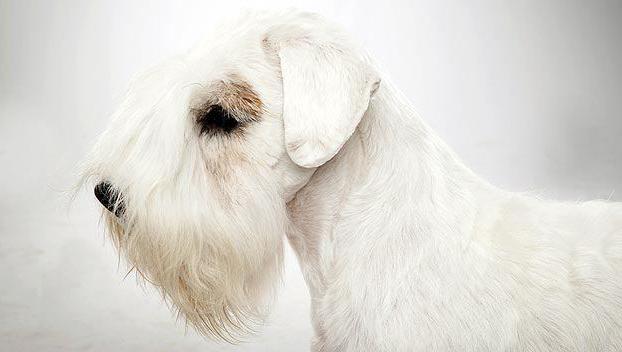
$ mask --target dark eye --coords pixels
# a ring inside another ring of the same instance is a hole
[[[201,134],[221,132],[229,133],[238,127],[239,123],[233,115],[225,109],[224,109],[219,105],[213,105],[204,111],[201,111],[197,117],[197,122],[200,127]]]

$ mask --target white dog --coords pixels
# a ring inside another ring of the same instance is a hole
[[[107,209],[105,216],[115,244],[136,270],[156,287],[201,334],[234,342],[261,324],[279,276],[285,236],[296,252],[312,297],[312,316],[315,333],[313,351],[622,351],[622,205],[597,201],[580,204],[547,202],[499,190],[474,175],[421,120],[395,89],[382,79],[371,61],[340,29],[312,14],[291,11],[282,13],[249,13],[230,25],[222,26],[207,42],[139,77],[87,161],[85,178],[96,181],[96,195]]]

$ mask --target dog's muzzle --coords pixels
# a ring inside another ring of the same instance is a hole
[[[99,201],[105,208],[116,216],[120,218],[124,211],[124,206],[120,195],[113,187],[110,183],[104,181],[96,185],[94,189],[94,193],[96,197]]]

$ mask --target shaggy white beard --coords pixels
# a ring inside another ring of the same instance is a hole
[[[283,239],[287,222],[284,202],[274,186],[256,172],[243,175],[226,175],[237,181],[227,190],[214,179],[210,179],[211,184],[198,185],[178,180],[169,184],[177,185],[168,189],[161,184],[142,190],[136,185],[122,189],[124,212],[121,220],[108,211],[103,212],[112,239],[119,251],[140,276],[161,290],[164,298],[200,333],[206,336],[237,343],[244,335],[253,332],[263,321],[281,271]],[[178,189],[184,183],[188,189]]]

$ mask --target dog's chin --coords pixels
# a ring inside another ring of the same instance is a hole
[[[200,333],[208,337],[233,342],[238,342],[261,325],[268,310],[281,270],[283,238],[285,233],[286,219],[284,205],[270,206],[275,200],[263,199],[236,206],[231,206],[217,216],[169,214],[163,217],[161,213],[133,212],[131,208],[120,218],[106,211],[105,217],[109,233],[118,250],[138,275],[161,291],[165,300]]]

